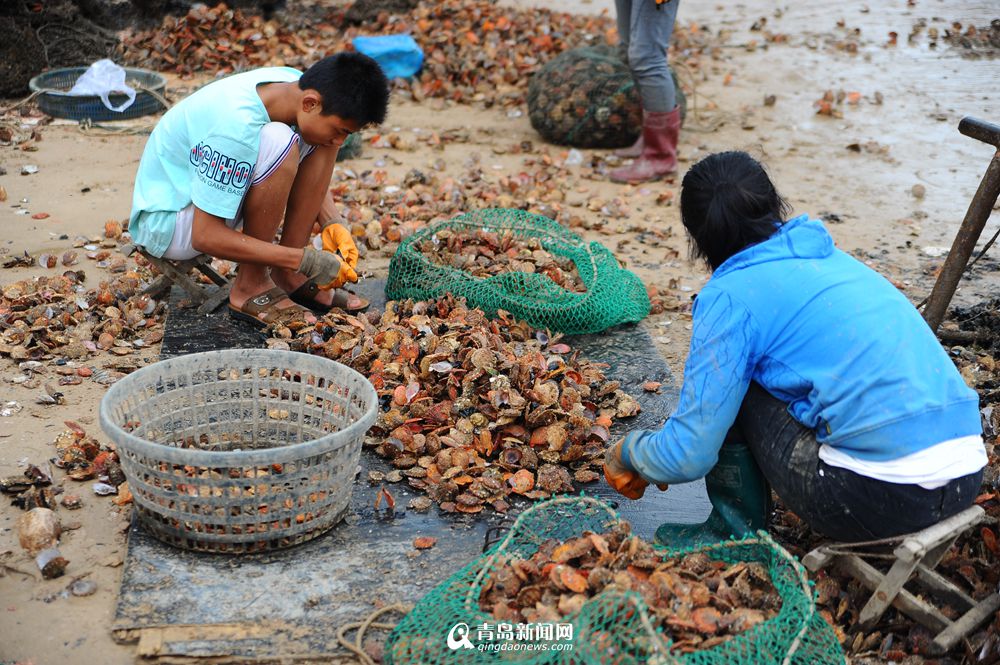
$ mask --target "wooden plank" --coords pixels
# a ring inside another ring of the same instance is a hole
[[[951,582],[936,572],[921,564],[916,568],[916,576],[922,584],[943,599],[953,603],[963,610],[968,610],[976,605],[976,601]]]
[[[916,597],[904,588],[892,600],[891,605],[918,622],[934,631],[940,631],[948,627],[952,623],[933,606]],[[851,555],[838,557],[836,564],[840,569],[856,578],[865,586],[874,592],[882,581],[883,575],[876,569],[856,556]]]
[[[898,559],[910,561],[922,558],[947,540],[956,538],[967,529],[980,521],[985,515],[984,509],[979,506],[974,505],[969,508],[923,530],[904,537],[903,541],[894,552]],[[931,566],[936,565],[937,561]]]
[[[165,275],[169,277],[173,282],[181,286],[191,299],[199,304],[204,302],[207,298],[205,291],[201,286],[194,282],[186,272],[182,272],[182,269],[190,270],[191,265],[190,262],[179,262],[175,265],[172,261],[147,256],[151,262]]]
[[[227,282],[223,285],[217,287],[211,295],[197,309],[198,313],[207,314],[212,312],[225,302],[228,302],[229,294],[231,290],[232,284]]]
[[[939,655],[947,652],[961,639],[984,622],[992,617],[1000,608],[1000,593],[988,597],[938,634],[931,644],[930,651],[931,655]]]
[[[173,283],[169,276],[161,274],[142,291],[143,294],[149,295],[155,298],[168,291]]]
[[[862,625],[869,626],[879,620],[889,606],[893,602],[913,573],[920,560],[911,560],[897,559],[886,575],[881,577],[875,590],[871,597],[862,609],[859,616],[859,620]]]
[[[207,277],[214,283],[219,286],[224,286],[230,282],[215,270],[211,264],[211,258],[205,255],[201,255],[195,259],[195,268]]]
[[[821,546],[806,554],[802,559],[803,564],[810,572],[816,572],[829,565],[834,558],[834,554],[829,551],[825,546]]]

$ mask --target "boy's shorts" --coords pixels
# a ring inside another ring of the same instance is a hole
[[[300,164],[312,151],[315,147],[304,142],[299,135],[286,124],[278,122],[269,122],[261,130],[258,157],[251,176],[251,188],[265,181],[278,167],[284,160],[294,142],[298,142]],[[191,236],[195,207],[193,203],[175,213],[166,212],[160,214],[175,215],[174,231],[171,243],[162,258],[175,260],[186,260],[196,257],[201,253],[193,248]],[[234,229],[242,226],[242,203],[235,218],[224,220],[228,227]]]

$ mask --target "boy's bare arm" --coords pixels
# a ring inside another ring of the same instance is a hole
[[[298,270],[303,257],[303,249],[274,244],[229,228],[222,218],[208,213],[195,206],[192,227],[192,246],[198,251],[214,257],[231,261],[283,268],[294,271]]]
[[[325,228],[332,224],[344,224],[343,218],[335,202],[332,192],[327,190],[323,203],[322,203],[319,215],[316,220],[319,224],[321,229]]]

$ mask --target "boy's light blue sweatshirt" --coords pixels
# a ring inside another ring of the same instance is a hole
[[[635,431],[626,436],[622,457],[626,465],[653,483],[681,483],[704,477],[716,463],[723,439],[736,417],[751,380],[787,404],[791,417],[816,432],[817,440],[862,460],[890,461],[954,438],[982,434],[977,393],[969,388],[915,307],[882,276],[837,248],[821,222],[801,216],[787,222],[768,240],[740,251],[718,267],[695,301],[690,351],[678,406],[660,431]]]

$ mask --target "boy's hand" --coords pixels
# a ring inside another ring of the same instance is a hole
[[[346,262],[352,269],[357,267],[359,253],[350,231],[342,225],[337,223],[333,223],[325,226],[321,234],[323,249],[328,252],[335,253],[339,252],[344,258]],[[357,281],[356,275],[355,278],[348,281]]]
[[[342,261],[333,253],[318,250],[308,246],[303,249],[303,256],[297,271],[313,280],[324,289],[333,288],[333,284],[339,277],[346,263]]]
[[[323,290],[342,287],[345,283],[349,282],[356,283],[358,280],[358,276],[355,270],[345,261],[341,261],[341,266],[336,278],[332,283],[322,287]]]

